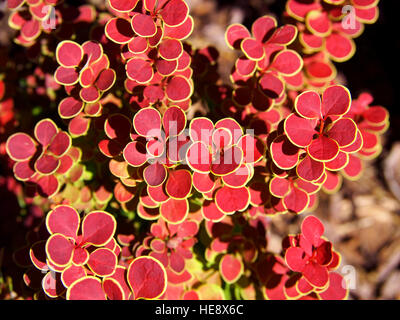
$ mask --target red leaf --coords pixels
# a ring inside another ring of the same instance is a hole
[[[188,15],[185,21],[181,24],[177,26],[172,26],[164,25],[164,36],[167,37],[180,40],[183,40],[189,37],[193,30],[194,26],[193,18],[189,15]]]
[[[166,94],[169,100],[176,102],[184,101],[185,100],[189,98],[192,94],[193,89],[191,84],[190,83],[185,77],[181,76],[175,76],[171,78],[171,79],[168,83],[166,89]]]
[[[127,144],[123,151],[123,155],[125,160],[126,160],[129,165],[136,167],[142,166],[147,160],[147,152],[145,146],[140,142],[135,141]]]
[[[46,253],[48,258],[51,262],[57,266],[62,267],[67,266],[70,262],[72,258],[74,248],[74,244],[62,234],[52,234],[48,239],[46,243]]]
[[[132,39],[128,44],[128,48],[130,52],[138,54],[141,53],[145,52],[148,48],[148,43],[147,39],[143,37],[138,36],[133,38]]]
[[[207,173],[210,172],[210,167],[212,159],[211,155],[207,146],[205,143],[198,141],[190,145],[187,151],[186,158],[189,166],[195,171],[203,173]]]
[[[290,114],[286,119],[284,124],[284,128],[287,136],[291,142],[295,145],[299,147],[306,147],[312,142],[314,134],[316,133],[315,126],[316,128],[316,120],[308,119],[301,118],[294,114]]]
[[[139,83],[146,83],[150,81],[153,77],[154,73],[151,65],[150,62],[142,58],[133,58],[128,61],[126,65],[127,75],[131,80],[135,80]]]
[[[326,49],[329,54],[334,61],[341,62],[349,60],[353,56],[355,52],[355,45],[353,40],[345,36],[338,33],[333,33],[326,38]]]
[[[113,85],[116,79],[116,75],[114,70],[112,69],[103,69],[105,70],[101,71],[95,83],[96,87],[101,91],[106,91],[110,89]]]
[[[253,74],[256,68],[256,64],[257,65],[255,61],[248,59],[244,56],[243,56],[241,57],[240,57],[236,60],[235,65],[237,72],[241,75],[245,77],[249,76]]]
[[[189,128],[190,128],[190,137],[194,142],[199,141],[200,141],[204,142],[206,146],[211,145],[212,141],[212,133],[214,129],[214,125],[210,119],[203,117],[197,117],[199,118],[194,118],[191,120]]]
[[[31,168],[30,163],[30,161],[23,161],[19,162],[16,162],[13,168],[13,172],[15,176],[16,179],[23,181],[25,181],[32,177],[35,173],[35,171]]]
[[[261,90],[266,96],[275,99],[279,98],[284,92],[285,86],[282,80],[277,77],[276,75],[271,72],[267,72],[259,79],[258,83]]]
[[[98,90],[95,86],[89,86],[91,87],[82,88],[79,93],[80,97],[84,102],[89,103],[93,103],[98,101],[100,97],[100,94]]]
[[[241,164],[243,160],[243,151],[239,147],[235,146],[231,146],[222,151],[217,152],[214,159],[212,160],[211,169],[210,167],[211,172],[215,175],[219,175],[221,176],[229,174],[237,170]]]
[[[378,106],[372,106],[374,107],[369,107],[363,114],[364,119],[373,125],[379,125],[383,124],[388,120],[389,116],[388,111],[384,107]]]
[[[363,165],[361,159],[351,154],[349,154],[349,161],[345,168],[343,170],[346,177],[354,180],[358,178],[362,172],[363,168]]]
[[[60,42],[57,47],[56,50],[56,58],[59,64],[60,64],[64,67],[73,67],[78,66],[81,61],[83,57],[83,51],[80,45],[72,41],[67,40],[63,40],[65,41]]]
[[[161,117],[158,111],[152,107],[148,107],[140,110],[136,113],[133,119],[133,124],[135,129],[137,133],[144,137],[159,137],[161,128]]]
[[[303,160],[301,160],[297,166],[296,170],[299,177],[305,180],[310,182],[319,180],[324,173],[325,170],[323,162],[316,161],[311,158],[310,156],[306,156]]]
[[[333,257],[332,252],[332,243],[328,242],[329,241],[325,241],[320,245],[318,246],[316,250],[316,254],[315,258],[317,263],[324,266],[330,264],[331,261]]]
[[[241,165],[238,169],[231,173],[227,175],[222,176],[222,180],[224,184],[235,188],[236,187],[241,187],[245,185],[248,181],[251,176],[251,173],[249,167],[244,164],[241,164]]]
[[[179,274],[180,272],[181,274],[183,270],[184,272],[185,265],[185,261],[183,257],[178,253],[174,251],[172,251],[169,256],[169,267],[175,272]]]
[[[345,281],[343,277],[343,276],[336,272],[330,272],[329,275],[329,285],[327,289],[317,294],[324,300],[345,300],[347,297],[349,292],[345,285],[344,287]]]
[[[261,60],[264,56],[264,50],[262,46],[256,39],[250,38],[245,38],[241,43],[241,48],[244,53],[250,60],[254,60],[256,61]]]
[[[209,220],[217,222],[222,220],[225,216],[224,212],[221,211],[216,205],[214,201],[205,200],[201,208],[202,212],[203,215],[206,220]]]
[[[92,63],[96,62],[101,58],[103,54],[103,50],[102,46],[99,42],[92,40],[88,40],[82,44],[82,48],[84,53],[88,59],[89,64]]]
[[[79,73],[76,71],[75,67],[65,67],[61,66],[57,68],[55,72],[54,77],[57,83],[58,83],[65,86],[73,85],[77,83],[79,79]]]
[[[89,258],[89,254],[87,250],[79,247],[75,247],[72,259],[73,264],[78,266],[82,266],[86,264]]]
[[[291,16],[303,22],[307,13],[313,10],[316,10],[321,9],[321,4],[317,2],[312,1],[310,2],[306,2],[295,0],[289,0],[287,3],[286,8],[290,16]]]
[[[251,135],[247,134],[243,136],[242,136],[237,144],[239,148],[243,151],[243,157],[244,157],[243,161],[248,164],[252,164],[257,162],[262,159],[262,158],[264,154],[265,148],[261,140]]]
[[[300,42],[306,47],[316,50],[321,49],[324,43],[324,38],[322,37],[317,36],[309,32],[302,32],[304,33],[300,33],[299,38]]]
[[[68,125],[68,130],[70,134],[74,137],[75,136],[80,136],[86,134],[89,128],[90,123],[90,119],[81,116],[77,116],[70,121]]]
[[[176,60],[181,56],[183,52],[183,48],[182,44],[179,40],[167,38],[164,38],[160,44],[159,43],[158,50],[159,54],[163,59],[168,60]]]
[[[245,187],[237,188],[233,188],[225,186],[217,190],[215,197],[215,201],[217,206],[220,210],[226,214],[232,214],[238,211],[243,211],[248,207],[250,196],[248,189]]]
[[[352,144],[356,140],[357,132],[358,134],[357,126],[353,120],[349,118],[342,118],[333,123],[332,127],[329,129],[327,133],[330,138],[336,141],[341,148],[346,147]]]
[[[167,199],[168,201],[168,196],[164,190],[164,186],[162,185],[154,187],[148,185],[147,188],[147,192],[149,196],[153,201],[158,202],[165,202]]]
[[[157,30],[155,35],[153,37],[147,38],[146,38],[150,47],[154,48],[155,47],[160,43],[163,37],[163,28],[162,28],[159,26],[157,26]]]
[[[104,31],[107,37],[112,41],[119,44],[124,44],[129,42],[135,35],[132,29],[131,25],[129,21],[121,18],[114,18],[110,20],[109,20],[105,26],[105,27]]]
[[[276,197],[282,198],[286,196],[289,192],[291,187],[288,179],[284,178],[277,177],[273,177],[270,181],[270,185],[269,186],[271,194],[275,196]]]
[[[334,159],[330,161],[325,163],[326,170],[327,169],[333,171],[337,171],[342,169],[347,165],[349,157],[347,153],[345,152],[340,151],[338,155]]]
[[[186,116],[182,109],[180,107],[174,106],[170,106],[165,112],[162,119],[162,122],[166,137],[173,136],[177,136],[183,131],[186,126]]]
[[[103,290],[100,279],[92,276],[88,276],[79,279],[70,285],[67,291],[66,298],[68,300],[106,300],[106,296]]]
[[[327,88],[324,92],[322,96],[322,113],[324,117],[333,115],[338,116],[344,115],[349,110],[351,103],[351,98],[350,93],[348,89],[344,87],[339,85],[334,85],[336,86],[331,86]]]
[[[318,61],[313,61],[309,63],[308,62],[306,66],[305,67],[307,73],[311,78],[315,78],[315,80],[320,81],[324,81],[324,80],[328,81],[330,80],[336,76],[336,70],[334,66],[330,62]]]
[[[303,61],[299,54],[295,51],[291,50],[283,50],[278,53],[274,58],[274,59],[271,64],[271,68],[273,68],[282,74],[286,76],[290,76],[294,75],[299,71],[300,71],[303,66]]]
[[[311,283],[314,286],[320,288],[324,287],[328,282],[329,280],[329,276],[326,267],[321,266],[311,261],[305,267],[303,271],[303,274],[307,281]]]
[[[115,271],[113,275],[104,279],[103,282],[103,288],[109,300],[127,300],[130,295],[131,295],[131,291],[126,281],[126,268],[121,266],[117,266]]]
[[[38,191],[43,197],[47,197],[49,198],[55,195],[59,189],[60,185],[57,178],[53,175],[48,175],[42,177],[37,181]]]
[[[127,276],[127,281],[133,292],[135,299],[156,299],[162,295],[165,292],[167,284],[167,277],[166,272],[162,264],[157,260],[151,257],[140,257],[133,260],[128,267]]]
[[[65,287],[67,288],[74,282],[86,276],[87,275],[84,267],[80,266],[71,265],[62,272],[61,276],[61,280]]]
[[[291,270],[297,272],[302,272],[307,262],[307,258],[305,254],[304,250],[298,247],[289,247],[285,254],[285,259],[286,263]]]
[[[156,60],[155,65],[157,70],[160,75],[164,76],[168,76],[173,74],[177,69],[178,65],[178,61],[176,60],[166,60],[162,58],[160,58]],[[161,96],[160,100],[164,97],[164,93],[163,93],[162,89],[160,89],[161,92],[157,95]],[[150,87],[156,88],[160,88],[159,86],[148,86],[144,89],[146,90]],[[147,96],[146,93],[145,96]]]
[[[76,238],[80,223],[80,218],[78,213],[75,209],[70,206],[66,205],[59,205],[49,212],[46,218],[46,226],[50,234],[59,233],[67,237],[74,239]]]
[[[379,138],[377,134],[373,132],[370,132],[366,130],[362,130],[359,132],[361,132],[363,144],[363,150],[368,150],[375,149],[379,143]]]
[[[190,194],[192,186],[192,177],[190,171],[181,169],[182,170],[177,170],[169,171],[169,173],[165,188],[166,191],[169,196],[178,199],[182,199],[186,198]]]
[[[162,164],[158,162],[154,162],[156,163],[151,164],[144,169],[143,173],[143,177],[147,184],[154,187],[161,185],[165,180],[167,175],[167,172],[163,164]]]
[[[219,270],[221,275],[225,282],[229,283],[230,284],[235,282],[239,279],[242,274],[244,270],[244,267],[242,261],[238,258],[231,254],[227,254],[225,255],[224,255],[220,262],[219,266]]]
[[[315,160],[320,161],[330,161],[334,159],[338,155],[339,151],[339,144],[334,140],[323,135],[320,135],[318,138],[313,140],[307,149],[308,154]]]
[[[117,263],[117,257],[111,249],[105,248],[99,248],[89,254],[89,259],[87,263],[88,266],[93,273],[99,276],[104,277],[112,275],[114,273]]]
[[[319,244],[319,241],[324,232],[324,227],[320,220],[317,218],[313,216],[308,216],[303,220],[301,228],[302,233],[305,238],[310,241],[310,243],[316,246]]]
[[[283,202],[284,206],[291,212],[293,212],[298,214],[302,212],[306,209],[307,209],[309,202],[309,197],[307,193],[307,192],[297,188],[292,188],[290,192],[284,197]]]
[[[58,128],[57,127],[51,119],[43,119],[36,124],[34,132],[36,139],[45,147],[47,147],[58,132]]]
[[[215,184],[214,180],[212,175],[208,173],[203,173],[195,171],[193,173],[193,185],[199,192],[206,193],[212,190]]]
[[[322,118],[321,109],[321,101],[320,97],[318,93],[314,91],[305,91],[296,97],[295,104],[296,111],[304,118],[313,119],[317,119]]]
[[[326,11],[316,11],[316,10],[308,13],[306,17],[306,21],[305,21],[308,29],[314,34],[318,36],[326,36],[330,33],[332,28],[332,24],[330,20]]]
[[[177,236],[183,238],[187,238],[196,236],[197,232],[198,234],[199,226],[197,222],[193,220],[187,220],[180,224],[178,225]]]
[[[226,31],[225,36],[226,41],[229,47],[230,45],[231,49],[240,49],[240,46],[243,39],[251,36],[249,32],[246,27],[240,24],[231,24]]]
[[[72,142],[71,143],[71,138],[66,132],[62,131],[56,134],[52,140],[49,146],[48,150],[53,153],[56,157],[61,157],[68,151],[71,146]]]
[[[189,205],[187,199],[177,199],[171,198],[164,202],[162,203],[160,207],[160,213],[163,218],[169,223],[173,224],[177,224],[183,222],[186,218],[188,214],[189,209]]]
[[[129,12],[133,10],[136,6],[139,1],[140,0],[109,0],[110,7],[119,12]]]
[[[296,166],[299,161],[299,155],[300,149],[294,145],[289,141],[285,135],[281,135],[275,138],[270,147],[271,156],[275,164],[281,169],[285,170],[290,169]]]
[[[80,100],[78,100],[73,97],[67,97],[60,102],[58,106],[58,112],[60,116],[61,117],[67,119],[72,118],[78,115],[82,110],[84,106],[83,102]]]
[[[181,0],[171,0],[166,3],[166,4],[162,9],[160,13],[161,16],[165,24],[169,26],[177,26],[183,23],[186,19],[188,15],[189,9],[185,1]]]
[[[126,300],[124,292],[120,285],[115,279],[109,278],[105,278],[102,283],[102,287],[104,291],[104,292],[109,300]]]
[[[102,246],[108,242],[113,236],[115,232],[116,228],[116,222],[114,217],[110,214],[106,212],[102,211],[92,211],[85,216],[82,222],[82,244],[90,244],[94,246]]]
[[[270,16],[262,16],[254,21],[252,25],[252,33],[255,38],[261,43],[265,43],[271,37],[273,29],[274,30],[276,29],[277,23],[276,19]]]
[[[131,22],[131,24],[133,31],[137,34],[142,37],[150,37],[154,36],[157,30],[156,31],[156,26],[151,16],[145,14],[137,13],[132,17]]]
[[[17,161],[21,161],[30,159],[34,155],[36,151],[36,145],[33,139],[28,135],[24,133],[16,133],[7,138],[6,149],[8,154],[13,160]]]
[[[297,35],[297,28],[293,25],[289,25],[289,24],[281,27],[277,29],[271,37],[269,41],[270,42],[276,44],[284,45],[286,46],[292,43],[295,39]]]

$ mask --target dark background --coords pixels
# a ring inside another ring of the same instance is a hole
[[[399,1],[393,0],[380,0],[379,5],[380,13],[378,21],[374,24],[370,25],[365,25],[365,30],[355,41],[357,50],[354,56],[348,61],[344,63],[336,63],[337,70],[343,73],[347,79],[346,85],[350,90],[355,99],[361,91],[369,91],[375,98],[373,105],[383,105],[389,110],[391,118],[391,126],[388,131],[386,148],[390,149],[393,142],[400,139],[400,120],[400,107],[398,81],[400,74],[400,32]],[[243,0],[217,0],[219,8],[234,7],[240,7],[245,13],[245,18],[244,23],[247,27],[251,27],[252,22],[261,15],[268,12],[263,12],[267,6],[271,12],[280,18],[285,8],[286,0],[278,0],[274,1],[268,0],[255,1]]]

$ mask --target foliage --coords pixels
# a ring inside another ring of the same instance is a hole
[[[72,6],[66,1],[38,1],[8,0],[10,27],[17,31],[13,42],[23,47],[23,57],[28,64],[13,78],[10,71],[19,64],[9,51],[1,51],[1,59],[10,59],[0,70],[0,110],[1,160],[7,172],[1,183],[19,202],[19,208],[37,213],[35,217],[23,215],[25,243],[13,253],[14,262],[23,270],[24,287],[17,290],[20,299],[102,299],[121,300],[146,299],[345,299],[349,292],[339,271],[340,253],[333,249],[334,244],[324,237],[324,226],[316,216],[301,217],[301,233],[283,238],[281,252],[271,252],[268,246],[268,230],[275,215],[310,212],[318,205],[319,192],[335,193],[345,179],[357,179],[363,173],[363,161],[377,157],[382,149],[381,136],[389,126],[388,111],[383,106],[371,106],[373,98],[367,91],[354,99],[339,77],[334,63],[349,60],[355,51],[354,39],[361,34],[365,24],[375,22],[378,16],[378,1],[344,0],[287,1],[282,26],[273,16],[258,17],[249,28],[238,23],[226,27],[226,45],[238,55],[230,74],[230,83],[224,83],[218,72],[218,51],[213,47],[195,48],[187,41],[195,26],[185,0],[107,0],[104,4]],[[350,4],[355,11],[354,29],[345,28],[349,18],[341,8]],[[206,114],[201,116],[194,112],[193,104],[202,104]]]

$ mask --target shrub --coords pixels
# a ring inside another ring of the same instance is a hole
[[[376,22],[378,14],[377,1],[308,1],[288,0],[281,25],[274,17],[266,15],[255,20],[249,29],[240,24],[226,26],[226,44],[238,56],[231,70],[229,83],[224,83],[218,72],[218,51],[213,47],[196,48],[187,41],[195,26],[185,0],[107,0],[101,5],[70,6],[67,1],[8,1],[11,28],[18,30],[13,41],[24,48],[26,78],[16,79],[26,86],[18,89],[9,72],[18,64],[9,51],[4,54],[11,61],[1,69],[0,88],[1,157],[6,166],[8,188],[19,200],[23,208],[39,212],[33,220],[24,215],[26,230],[25,245],[14,252],[14,260],[22,269],[25,286],[19,298],[52,299],[257,299],[346,299],[348,291],[338,270],[341,259],[332,242],[324,237],[324,226],[316,216],[301,217],[301,233],[283,238],[281,253],[273,253],[268,246],[269,222],[278,214],[300,215],[317,207],[320,192],[335,193],[341,186],[343,179],[357,179],[362,173],[364,161],[378,156],[382,148],[381,137],[389,125],[387,110],[381,106],[371,106],[374,97],[364,92],[355,100],[337,75],[335,63],[349,60],[356,50],[353,38],[361,35],[365,24]],[[354,29],[347,29],[342,22],[350,23],[342,8],[348,4],[355,10]],[[14,106],[13,101],[22,90],[26,105]],[[202,104],[206,114],[198,116],[194,104]]]

